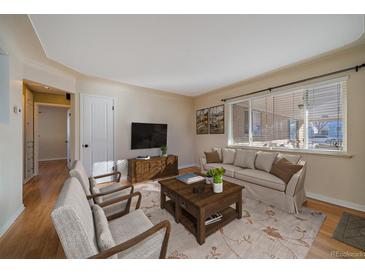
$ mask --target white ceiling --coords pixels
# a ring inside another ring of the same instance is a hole
[[[348,44],[358,39],[364,32],[364,15],[31,15],[30,18],[47,56],[52,59],[84,74],[135,85],[193,96],[247,79],[278,68],[313,57]]]

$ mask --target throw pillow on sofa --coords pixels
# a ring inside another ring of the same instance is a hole
[[[214,147],[213,146],[212,151],[217,151],[219,156],[220,161],[221,163],[223,159],[222,154],[222,148],[218,147]]]
[[[276,162],[277,162],[282,159],[284,158],[293,164],[297,164],[301,158],[301,156],[299,155],[291,154],[287,154],[279,153],[277,156],[275,163]]]
[[[219,163],[221,162],[219,156],[218,152],[217,151],[213,151],[211,152],[204,152],[206,158],[206,162],[209,164],[210,163]]]
[[[226,148],[222,150],[223,160],[223,164],[233,164],[234,160],[235,160],[235,156],[236,152],[235,149],[230,149]]]
[[[281,179],[287,184],[295,173],[296,173],[303,167],[300,165],[292,164],[291,162],[284,158],[282,158],[273,165],[271,170],[270,173],[277,177]]]
[[[255,169],[255,165],[256,152],[255,150],[237,149],[234,164],[236,166],[247,168]]]
[[[275,160],[278,153],[260,151],[258,152],[257,153],[255,163],[255,168],[259,170],[264,170],[262,171],[270,172],[270,171]]]

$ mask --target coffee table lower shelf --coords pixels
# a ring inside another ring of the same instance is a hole
[[[212,234],[238,217],[238,214],[235,208],[229,207],[219,211],[223,215],[221,220],[211,224],[205,225],[205,235],[208,236]],[[181,207],[181,214],[179,220],[191,233],[197,237],[198,232],[197,231],[197,221],[196,217],[195,217]],[[165,204],[165,209],[171,214],[175,217],[175,202],[171,200],[167,200]]]

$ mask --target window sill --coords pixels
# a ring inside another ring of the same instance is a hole
[[[232,148],[240,148],[258,150],[266,151],[281,152],[297,154],[319,155],[329,156],[342,157],[347,158],[351,158],[354,156],[345,151],[339,151],[321,150],[301,149],[296,149],[276,148],[278,147],[272,148],[255,146],[241,145],[236,144],[238,145],[230,145],[227,147]]]

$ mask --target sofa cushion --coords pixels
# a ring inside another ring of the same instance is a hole
[[[208,170],[215,168],[223,167],[225,170],[225,174],[223,175],[230,177],[234,177],[235,172],[243,169],[242,168],[233,165],[218,163],[210,163],[212,164],[208,164],[204,165],[204,167],[207,171]]]
[[[144,232],[153,226],[151,222],[146,216],[140,208],[120,218],[109,221],[109,227],[111,231],[112,236],[116,244],[120,244],[129,240]],[[153,258],[158,259],[159,257],[164,235],[165,230],[161,230],[154,234],[143,241],[124,251],[118,254],[118,258],[135,259],[135,258],[142,259]]]
[[[293,164],[295,164],[296,165],[299,161],[301,159],[301,155],[290,154],[286,154],[280,153],[277,155],[276,161],[274,162],[276,162],[284,158],[289,161]]]
[[[256,155],[255,166],[256,169],[262,170],[268,172],[270,172],[272,166],[276,158],[277,154],[278,153],[270,152],[258,151]]]
[[[93,209],[94,222],[95,226],[96,236],[97,243],[100,251],[104,251],[113,247],[116,245],[109,228],[107,219],[103,210],[99,205],[93,205],[92,209]],[[111,258],[118,258],[117,254],[110,257]]]
[[[270,173],[281,179],[286,183],[288,183],[294,174],[298,172],[301,168],[302,170],[302,165],[300,165],[292,164],[291,162],[284,158],[282,158],[282,159],[278,161],[273,165],[271,170]]]
[[[237,166],[248,168],[255,169],[255,164],[256,152],[255,150],[237,149],[236,154],[234,165]]]
[[[206,162],[209,163],[219,163],[221,162],[220,159],[219,155],[217,151],[214,151],[210,152],[204,152],[206,158]]]
[[[235,155],[236,153],[235,149],[224,148],[222,151],[223,159],[223,164],[233,164],[233,163],[235,159]]]
[[[222,154],[222,148],[218,147],[214,147],[213,146],[212,151],[217,151],[219,156],[220,161],[221,163],[223,159]]]
[[[279,178],[267,172],[259,170],[245,169],[241,169],[243,170],[236,171],[235,174],[235,178],[251,183],[277,190],[281,191],[285,191],[286,187],[286,183]]]

